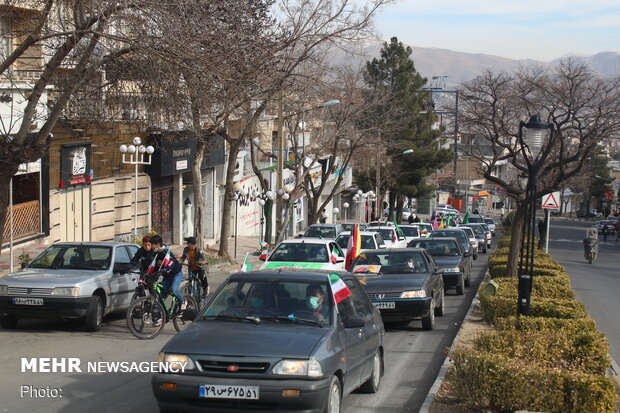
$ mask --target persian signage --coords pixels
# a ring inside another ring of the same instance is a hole
[[[91,184],[91,141],[83,142],[67,144],[63,144],[61,148],[61,158],[60,179],[59,188],[65,188],[83,184]]]

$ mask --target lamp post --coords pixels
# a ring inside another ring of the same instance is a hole
[[[154,152],[154,147],[149,145],[145,147],[142,142],[140,137],[133,137],[133,144],[128,145],[122,144],[119,149],[122,154],[122,162],[126,164],[130,164],[135,166],[135,185],[134,208],[134,236],[137,236],[137,216],[138,194],[138,165],[150,165],[152,156],[151,156]],[[126,154],[129,153],[129,159],[126,159]],[[145,152],[146,154],[146,161],[145,158]]]
[[[237,236],[238,228],[238,206],[239,200],[243,197],[247,196],[248,192],[243,188],[238,181],[234,186],[235,192],[233,198],[235,201],[235,218],[234,239],[235,237],[234,244],[234,254],[235,260],[237,257],[237,242],[238,234]]]
[[[334,220],[333,219],[334,224],[338,222],[337,221],[338,213],[340,212],[338,208],[336,207],[337,208],[333,208]]]
[[[347,211],[349,207],[350,206],[348,202],[344,202],[343,205],[344,213],[344,217],[345,223],[347,220]]]
[[[545,151],[541,153],[544,141],[547,136],[550,142],[554,137],[554,129],[553,124],[542,122],[540,115],[534,115],[526,122],[520,122],[518,139],[521,145],[521,151],[527,167],[527,175],[521,175],[526,189],[526,193],[522,231],[523,237],[520,245],[517,315],[529,315],[534,263],[536,222],[537,182],[537,173],[549,152],[551,145],[551,141],[547,146]]]

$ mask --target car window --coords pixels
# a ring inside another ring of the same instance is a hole
[[[116,264],[121,263],[129,263],[131,259],[128,253],[126,248],[123,246],[116,248],[114,263]]]
[[[353,302],[351,297],[348,297],[340,301],[337,305],[338,312],[344,320],[345,319],[355,316],[355,312]]]
[[[381,265],[380,272],[384,274],[396,274],[419,273],[428,272],[428,267],[426,261],[423,256],[421,251],[404,250],[400,251],[395,250],[389,251],[362,252],[353,264],[354,266],[377,265]]]
[[[304,233],[304,237],[323,238],[336,238],[336,232],[335,228],[331,227],[314,227],[310,226]]]
[[[461,253],[456,242],[454,240],[428,239],[427,240],[421,241],[414,240],[408,246],[418,248],[423,248],[432,256],[457,256],[461,255]]]
[[[460,242],[466,243],[470,243],[464,232],[459,230],[460,231],[436,231],[431,234],[432,239],[433,238],[444,237],[444,238],[449,237],[457,238]]]
[[[475,237],[474,233],[472,229],[468,227],[460,227],[468,234],[466,235],[470,238],[475,238]]]
[[[372,314],[371,308],[369,306],[367,300],[365,296],[365,292],[358,287],[354,280],[348,279],[343,280],[347,286],[352,294],[351,298],[356,315],[366,317]]]
[[[327,262],[329,258],[329,254],[325,245],[324,244],[306,243],[281,243],[276,249],[269,258],[269,261],[282,261],[305,262]]]
[[[487,224],[495,224],[493,219],[491,218],[485,218],[484,221]]]
[[[129,253],[131,257],[135,256],[135,255],[139,248],[137,246],[133,245],[126,246],[128,247]]]
[[[201,319],[231,319],[230,322],[247,317],[256,318],[266,321],[272,319],[277,322],[274,317],[283,317],[292,321],[296,319],[303,319],[317,322],[323,325],[328,325],[332,323],[332,313],[333,303],[330,290],[326,282],[291,281],[287,280],[230,280],[217,294],[207,307],[202,314]]]
[[[381,235],[378,232],[375,236],[377,243],[378,246],[383,245],[385,245],[385,242]]]
[[[348,240],[349,242],[350,235],[341,235],[336,239],[336,243],[342,248],[346,249],[348,245]]]
[[[419,237],[419,229],[415,227],[401,227],[401,229],[405,235],[405,236],[410,237]]]
[[[334,242],[331,242],[329,245],[330,251],[330,255],[332,251],[335,251],[338,257],[344,257],[344,254],[342,250],[338,244]]]
[[[63,245],[53,245],[32,261],[29,267],[34,268],[65,269],[98,270],[104,270],[109,268],[111,261],[111,247],[99,246],[77,245],[73,246]]]
[[[369,229],[369,231],[375,232],[379,233],[384,240],[388,240],[390,241],[393,239],[394,235],[394,230],[390,228],[376,228],[372,229]]]

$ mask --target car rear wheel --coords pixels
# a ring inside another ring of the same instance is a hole
[[[383,371],[383,360],[380,353],[380,350],[377,349],[373,359],[373,369],[370,377],[360,388],[360,390],[366,393],[374,393],[378,392],[380,386],[380,382]]]
[[[442,289],[441,296],[441,301],[438,307],[436,307],[434,311],[436,316],[443,316],[445,311],[445,305],[444,307],[445,299],[445,295]]]
[[[330,384],[329,392],[328,396],[327,405],[325,409],[325,413],[339,413],[341,406],[341,386],[338,377],[334,376]]]
[[[94,332],[99,330],[101,326],[103,315],[103,303],[101,297],[97,295],[92,295],[90,303],[84,320],[84,324],[86,331]]]
[[[423,316],[421,320],[423,329],[426,330],[433,330],[434,324],[435,314],[434,310],[435,306],[435,299],[431,298],[430,306],[429,307],[428,313],[424,318]]]
[[[10,315],[6,314],[8,315],[4,315],[0,316],[0,326],[5,329],[12,329],[16,328],[18,320],[17,317]]]
[[[467,276],[464,282],[465,286],[468,287],[470,286],[470,281],[471,273],[470,270],[467,274]]]
[[[464,274],[462,274],[457,282],[456,289],[456,294],[459,295],[463,295],[464,293],[465,284],[464,281]]]

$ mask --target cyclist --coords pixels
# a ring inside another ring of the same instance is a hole
[[[189,237],[186,239],[187,245],[184,249],[180,259],[180,263],[183,264],[187,258],[188,262],[190,273],[196,273],[203,287],[203,297],[206,297],[209,293],[209,284],[204,269],[200,266],[206,264],[206,260],[202,253],[197,247],[197,242],[195,237]]]
[[[181,304],[181,310],[185,310],[187,305],[179,289],[181,283],[183,278],[182,270],[182,266],[171,251],[162,246],[163,241],[160,235],[156,235],[151,238],[151,245],[152,249],[156,254],[156,267],[159,273],[165,276],[164,277],[162,284],[166,289],[171,290]],[[165,294],[161,297],[165,299]]]
[[[147,269],[152,262],[155,254],[152,250],[151,245],[151,236],[144,236],[142,239],[142,247],[139,249],[137,251],[130,261],[131,268],[135,268],[139,263],[140,270],[142,274],[146,273]]]

